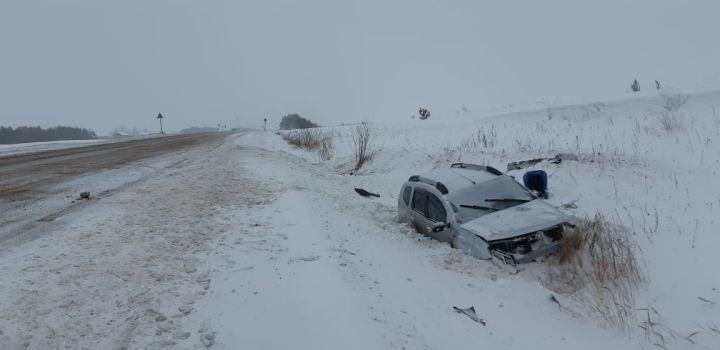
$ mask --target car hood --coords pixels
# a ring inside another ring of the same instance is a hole
[[[538,199],[512,207],[487,214],[483,216],[460,225],[461,227],[474,233],[487,241],[491,241],[510,238],[538,231],[555,226],[564,222],[565,218],[557,209],[544,201]]]

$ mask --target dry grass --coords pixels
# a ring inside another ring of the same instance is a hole
[[[320,161],[333,159],[334,151],[333,135],[332,132],[326,132],[316,129],[303,129],[282,133],[280,134],[286,142],[294,146],[310,151],[315,152]]]
[[[334,154],[334,144],[332,136],[328,134],[321,138],[320,147],[315,151],[319,161],[326,161],[332,159]]]
[[[681,123],[677,116],[672,112],[668,110],[664,110],[660,112],[658,119],[662,128],[665,132],[669,134],[676,130],[681,128]]]
[[[666,95],[662,95],[663,107],[666,111],[670,112],[674,112],[681,108],[684,104],[688,101],[689,97],[685,95],[680,94],[676,94]]]
[[[671,95],[661,95],[663,104],[663,109],[660,113],[658,119],[664,131],[669,134],[676,130],[681,128],[682,124],[680,119],[676,112],[688,101],[688,96],[679,94],[675,94]]]
[[[583,256],[582,251],[586,243],[586,236],[584,235],[576,229],[570,229],[569,232],[564,235],[564,239],[560,241],[560,247],[557,253],[557,256],[560,264],[566,264],[571,268],[575,268],[582,267],[583,263]]]
[[[600,316],[613,326],[630,331],[635,327],[635,312],[634,303],[636,290],[645,280],[640,258],[640,250],[630,234],[609,222],[598,213],[593,219],[586,221],[574,228],[567,230],[557,255],[556,263],[552,265],[547,279],[549,288],[559,293],[571,294],[579,299],[584,307]]]

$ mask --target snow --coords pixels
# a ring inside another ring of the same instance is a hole
[[[90,140],[71,140],[59,141],[37,142],[14,144],[0,144],[0,156],[18,154],[44,151],[56,149],[69,148],[77,146],[85,145],[103,141],[102,139],[92,139]]]
[[[394,222],[394,212],[376,202],[356,199],[351,187],[341,182],[339,177],[319,171],[296,158],[263,157],[267,160],[252,162],[250,167],[256,174],[277,172],[284,168],[283,178],[273,178],[274,185],[283,195],[268,205],[236,220],[241,232],[217,262],[232,265],[231,272],[217,273],[215,286],[210,297],[197,303],[198,319],[210,320],[218,336],[218,347],[285,348],[293,344],[301,348],[442,348],[487,343],[489,334],[497,333],[494,345],[513,348],[534,345],[543,331],[525,317],[515,319],[490,315],[506,312],[523,315],[534,310],[544,313],[554,309],[554,305],[544,302],[547,293],[519,289],[515,278],[500,275],[490,264],[465,256],[443,244],[427,239]],[[451,306],[471,304],[480,309],[491,325],[486,328],[457,315]],[[562,335],[578,342],[585,337],[599,337],[594,326],[586,324],[577,328],[575,333]],[[516,324],[523,324],[537,331],[529,331],[526,338],[515,337]],[[523,295],[515,306],[497,298],[505,294]],[[560,339],[561,335],[549,335],[542,343],[548,345]],[[610,342],[599,342],[597,349],[618,343],[610,337]],[[549,326],[560,327],[562,316],[559,321],[549,320]]]
[[[484,239],[488,241],[511,238],[520,234],[529,233],[541,230],[548,229],[563,223],[564,217],[554,208],[548,205],[541,200],[537,200],[521,204],[496,212],[492,212],[463,224],[462,227],[478,234]]]
[[[36,142],[13,144],[0,144],[0,156],[19,155],[19,154],[39,152],[54,150],[71,148],[98,143],[109,143],[127,141],[145,138],[158,137],[161,135],[155,134],[147,134],[145,135],[108,138],[102,138],[83,140],[70,140],[56,141]]]
[[[273,349],[296,348],[331,349],[433,349],[462,348],[649,349],[658,344],[671,349],[715,349],[720,342],[720,307],[699,298],[720,304],[720,277],[715,273],[720,186],[715,183],[720,166],[720,117],[714,106],[720,105],[720,92],[689,96],[687,103],[669,113],[678,126],[665,131],[661,119],[668,99],[661,97],[539,110],[491,117],[469,113],[399,123],[373,124],[372,160],[351,175],[352,125],[322,129],[334,135],[334,158],[319,163],[315,154],[291,147],[274,133],[257,131],[234,135],[218,148],[204,147],[78,178],[57,188],[46,202],[22,203],[31,215],[14,208],[12,224],[3,223],[2,230],[17,228],[61,207],[62,197],[82,187],[111,188],[112,194],[65,213],[55,221],[32,224],[31,237],[0,249],[0,348],[88,348]],[[576,153],[579,161],[544,162],[527,169],[509,171],[516,178],[527,170],[542,169],[549,173],[549,203],[556,206],[574,201],[578,209],[563,209],[568,216],[589,217],[598,212],[633,232],[642,254],[647,280],[637,292],[633,309],[652,309],[653,333],[641,330],[648,312],[637,310],[631,317],[633,326],[626,330],[613,327],[573,295],[553,292],[543,282],[549,270],[546,263],[530,263],[513,275],[487,261],[475,259],[397,223],[397,194],[406,178],[460,161],[490,165],[503,171],[507,162],[553,156],[559,153]],[[486,327],[452,310],[472,306]],[[381,198],[363,198],[352,190],[357,187],[381,194]],[[552,293],[564,308],[550,299]]]

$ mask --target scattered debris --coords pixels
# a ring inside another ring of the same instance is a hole
[[[549,159],[550,158],[535,158],[537,159],[532,159],[528,160],[513,162],[508,163],[507,167],[507,171],[514,170],[518,170],[529,167],[533,166],[539,163]]]
[[[698,296],[697,298],[701,301],[708,303],[712,305],[716,305],[717,303],[713,301],[706,299],[702,297]]]
[[[573,201],[566,203],[562,204],[561,207],[561,208],[566,209],[577,209],[578,207],[576,203],[579,200],[573,200]]]
[[[380,195],[378,194],[372,193],[360,188],[355,188],[354,190],[360,195],[365,197],[369,197],[371,196],[376,197],[380,197]]]
[[[551,158],[538,158],[508,163],[507,167],[507,171],[518,170],[533,166],[544,161],[548,161],[553,164],[559,164],[563,161],[567,161],[571,160],[574,161],[578,161],[579,159],[577,155],[570,153],[561,153]]]
[[[82,199],[89,200],[90,198],[90,192],[86,191],[85,192],[81,192],[79,198]]]
[[[558,162],[559,163],[562,161],[579,161],[579,157],[575,154],[571,153],[560,153],[556,155],[554,159],[556,159]]]
[[[515,259],[509,254],[502,251],[494,250],[491,253],[491,263],[502,271],[507,274],[512,275],[519,274],[520,270],[517,266]]]
[[[478,318],[478,317],[473,306],[466,308],[462,309],[458,307],[454,306],[453,305],[453,309],[458,313],[461,313],[467,316],[472,320],[483,325],[484,326],[486,326],[486,322],[482,319]]]

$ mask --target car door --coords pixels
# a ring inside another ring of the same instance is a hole
[[[411,208],[410,212],[411,220],[410,220],[412,225],[418,233],[429,235],[427,228],[430,224],[428,219],[426,218],[427,206],[427,198],[428,194],[427,190],[422,188],[416,187],[413,193],[411,204]]]
[[[430,222],[430,227],[432,227],[438,223],[447,224],[448,222],[447,212],[442,200],[433,193],[428,192],[428,197],[427,212],[426,219]],[[443,227],[441,231],[434,232],[430,229],[430,235],[437,240],[450,243],[452,242],[452,232],[450,227]]]
[[[446,228],[438,232],[433,232],[432,227],[437,223],[445,223],[447,219],[447,213],[440,198],[426,190],[421,188],[416,188],[414,192],[412,201],[411,220],[414,227],[417,231],[440,241],[451,242],[452,238],[452,233],[450,229]]]

